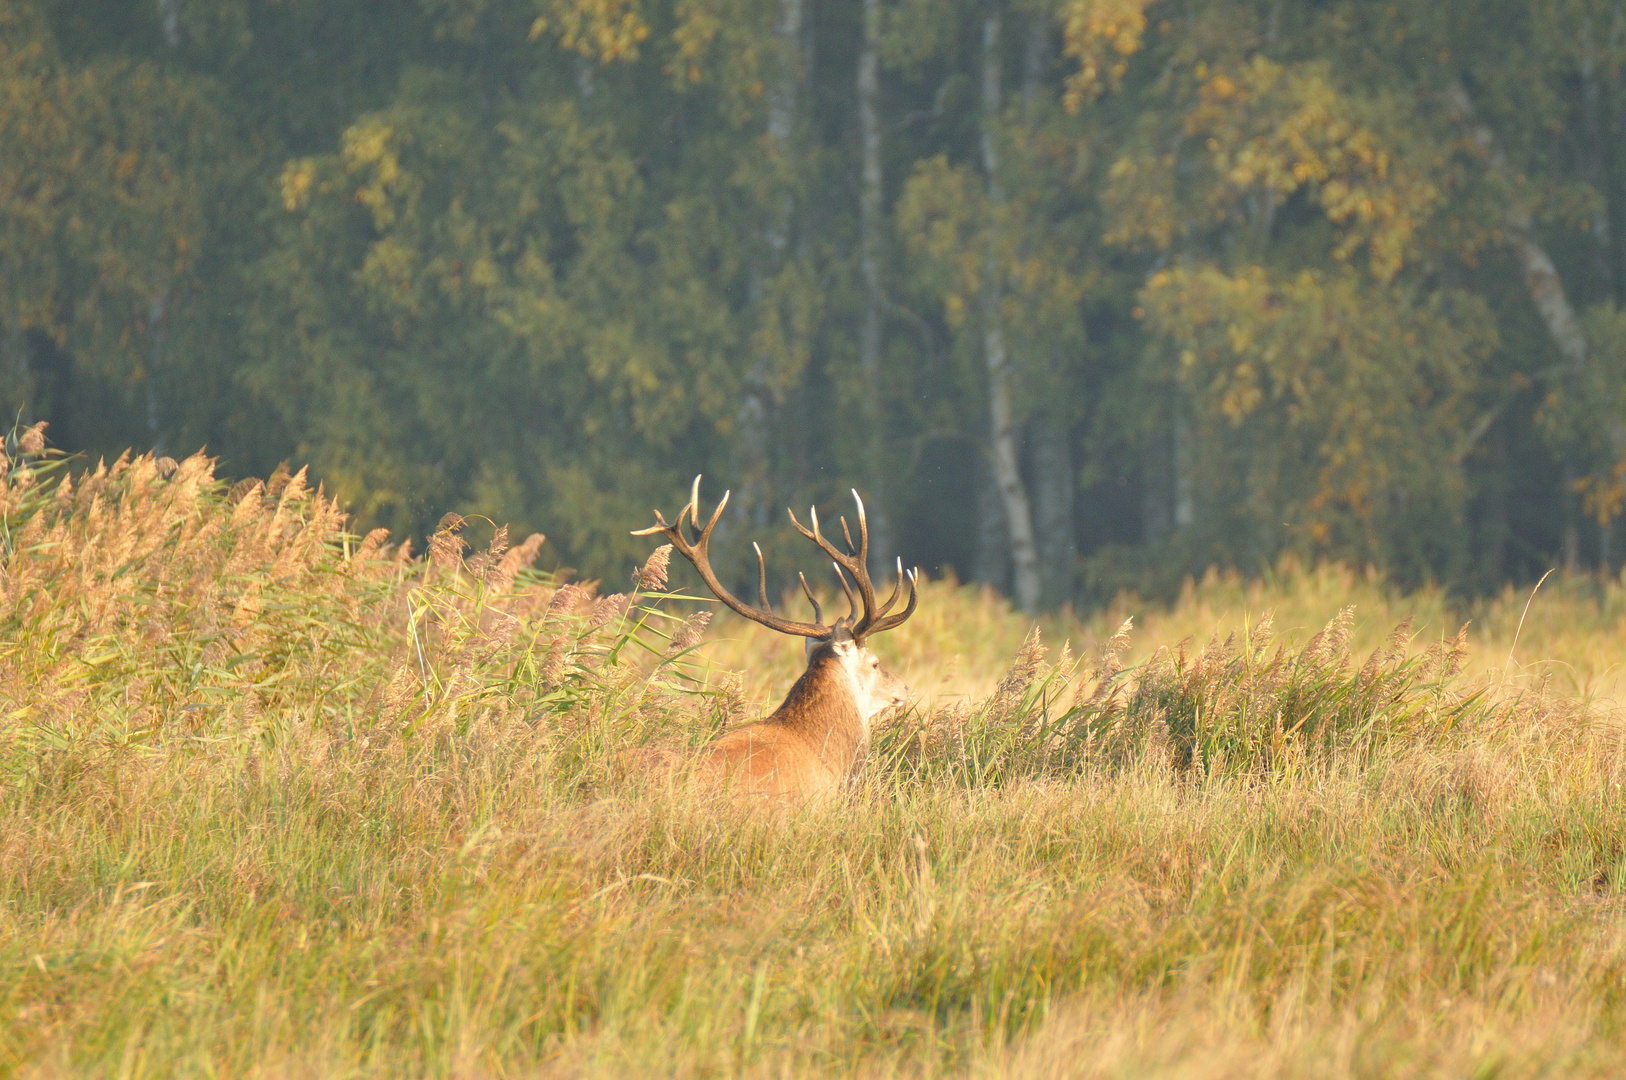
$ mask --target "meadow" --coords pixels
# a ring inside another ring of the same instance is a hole
[[[422,555],[347,533],[341,510],[294,473],[226,487],[204,459],[130,458],[73,476],[27,432],[7,442],[0,484],[0,1076],[754,1076],[1191,1077],[1618,1076],[1626,1066],[1626,764],[1617,717],[1626,599],[1621,582],[1574,577],[1471,604],[1428,589],[1402,596],[1374,573],[1286,564],[1261,581],[1211,574],[1169,606],[1123,599],[1107,613],[1028,624],[991,593],[929,582],[916,617],[875,644],[919,698],[881,722],[853,790],[835,804],[773,813],[737,809],[624,767],[627,747],[686,749],[766,710],[799,670],[800,646],[682,599],[683,568],[647,564],[636,581],[595,587],[531,571],[540,538],[467,546],[465,522],[448,518]]]

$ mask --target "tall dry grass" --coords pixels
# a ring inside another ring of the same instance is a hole
[[[1626,582],[1589,575],[1548,577],[1538,589],[1510,586],[1490,598],[1453,598],[1437,586],[1402,592],[1370,568],[1360,571],[1338,564],[1307,565],[1288,557],[1269,576],[1250,580],[1216,570],[1188,582],[1177,602],[1167,606],[1124,595],[1106,609],[1081,618],[1069,613],[1039,619],[1044,637],[1089,653],[1111,639],[1127,617],[1136,625],[1125,659],[1132,666],[1182,639],[1204,644],[1214,636],[1242,635],[1268,613],[1277,634],[1296,645],[1307,641],[1347,608],[1353,608],[1348,640],[1355,651],[1368,654],[1406,621],[1418,649],[1453,638],[1466,626],[1466,675],[1531,688],[1544,684],[1566,696],[1615,705],[1626,704]],[[877,642],[877,651],[923,695],[934,701],[987,695],[1003,676],[1005,661],[1019,648],[1032,625],[991,590],[950,580],[924,583],[920,611],[910,623]],[[799,668],[799,648],[766,630],[723,613],[707,653],[719,667],[746,669],[752,694],[765,700]],[[799,596],[786,595],[785,604],[808,613]]]
[[[1171,1076],[1618,1075],[1626,1002],[1624,757],[1601,709],[1516,670],[1495,674],[1471,636],[1393,630],[1433,594],[1412,601],[1330,568],[1253,587],[1213,578],[1170,612],[1137,611],[1137,622],[1048,623],[1039,636],[986,594],[933,583],[915,620],[879,642],[927,695],[921,707],[884,719],[855,788],[836,806],[764,817],[716,806],[668,784],[626,783],[611,765],[625,746],[694,746],[788,683],[795,662],[725,624],[710,640],[656,557],[623,592],[606,595],[525,570],[541,540],[469,551],[449,518],[422,557],[344,532],[338,510],[297,473],[227,490],[205,462],[130,457],[72,480],[38,444],[11,437],[0,489],[0,1074],[21,1076],[786,1075]],[[1358,604],[1376,596],[1390,625],[1370,630]],[[1553,591],[1558,603],[1591,603],[1578,584]],[[1558,622],[1532,640],[1563,641]]]

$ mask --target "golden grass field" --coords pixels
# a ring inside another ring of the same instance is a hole
[[[1217,634],[1242,633],[1265,613],[1272,613],[1278,631],[1301,643],[1320,630],[1344,607],[1353,607],[1352,649],[1369,652],[1407,617],[1418,645],[1454,635],[1466,624],[1471,650],[1465,670],[1470,679],[1534,688],[1546,680],[1551,689],[1568,697],[1603,703],[1619,702],[1626,691],[1626,592],[1619,581],[1601,582],[1594,576],[1548,578],[1539,589],[1510,587],[1493,600],[1457,601],[1437,587],[1402,593],[1389,587],[1375,571],[1359,572],[1335,563],[1306,568],[1290,559],[1268,580],[1243,580],[1237,575],[1211,571],[1201,582],[1191,581],[1175,604],[1148,603],[1123,596],[1107,610],[1082,620],[1066,615],[1040,619],[1042,638],[1088,653],[1110,638],[1128,617],[1134,621],[1126,660],[1132,664],[1185,639],[1200,647]],[[905,627],[878,641],[875,649],[929,701],[987,694],[997,683],[1033,624],[994,592],[951,582],[926,582],[919,611]],[[724,612],[716,624],[705,656],[722,669],[745,671],[752,693],[765,701],[800,673],[801,645]],[[759,663],[764,654],[775,661],[770,669]],[[803,601],[788,595],[793,610]]]
[[[469,552],[449,527],[422,559],[345,535],[339,510],[288,474],[226,490],[203,460],[130,459],[59,486],[60,464],[11,440],[0,495],[0,1071],[4,1076],[749,1076],[1196,1077],[1619,1076],[1626,1068],[1626,764],[1616,722],[1626,605],[1620,583],[1563,579],[1466,607],[1436,591],[1398,595],[1373,574],[1287,565],[1264,583],[1210,577],[1167,608],[1126,600],[1099,617],[1045,620],[1040,639],[995,596],[941,582],[926,587],[915,620],[875,643],[921,699],[879,727],[862,775],[836,805],[773,813],[739,811],[611,767],[626,746],[690,747],[770,706],[799,670],[799,644],[721,619],[697,648],[693,606],[647,591],[601,596],[525,570],[536,543]]]

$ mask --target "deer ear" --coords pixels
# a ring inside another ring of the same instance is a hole
[[[833,631],[831,639],[838,644],[843,643],[851,643],[855,640],[852,635],[850,621],[845,618],[837,623]]]

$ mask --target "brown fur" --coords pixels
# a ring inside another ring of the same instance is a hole
[[[834,793],[850,777],[868,734],[844,669],[828,642],[813,650],[808,666],[777,710],[766,719],[725,732],[707,747],[699,768],[722,780],[734,797],[784,800],[822,797]]]

